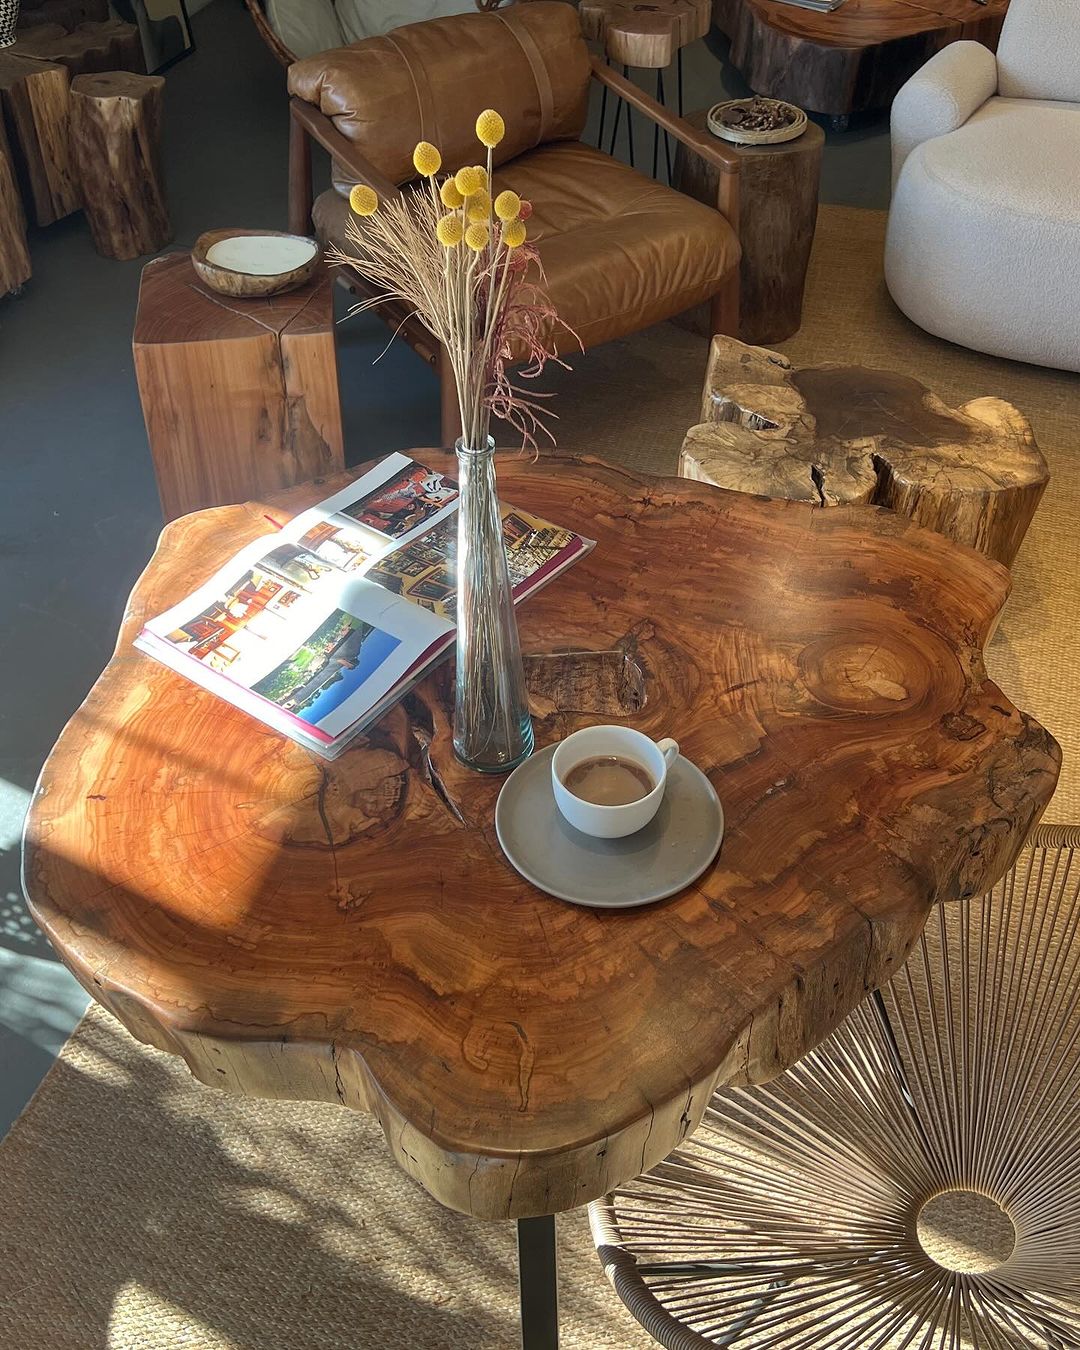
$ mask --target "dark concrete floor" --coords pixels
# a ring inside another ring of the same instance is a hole
[[[0,631],[4,635],[0,708],[0,1135],[28,1099],[85,1007],[85,997],[26,915],[21,898],[18,843],[23,815],[43,759],[110,655],[126,596],[152,550],[161,520],[132,367],[130,338],[142,261],[121,264],[97,257],[81,214],[32,235],[33,278],[20,298],[0,299],[0,441],[4,469],[0,500]],[[285,227],[286,115],[283,74],[262,47],[239,0],[217,0],[192,20],[199,50],[167,75],[165,160],[176,247],[189,247],[202,230],[217,225]],[[435,377],[405,347],[395,344],[373,372],[370,364],[385,344],[385,330],[375,319],[352,320],[338,331],[349,462],[439,439]],[[823,201],[884,207],[888,196],[888,126],[879,118],[828,138],[822,186]],[[686,52],[687,106],[696,107],[747,91],[723,59],[724,43],[712,38]]]

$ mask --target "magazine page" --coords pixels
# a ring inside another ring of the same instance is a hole
[[[456,509],[430,528],[370,564],[367,573],[369,579],[437,615],[454,623],[456,603],[456,542],[457,520]],[[505,503],[500,503],[504,540],[515,604],[593,545],[567,529]]]
[[[344,571],[367,572],[373,562],[438,524],[457,509],[458,483],[450,476],[434,471],[398,452],[389,456],[344,489],[292,520],[282,531],[282,538],[298,545]]]
[[[162,647],[188,659],[186,674],[221,693],[222,680],[271,704],[290,723],[327,743],[348,729],[453,632],[451,623],[419,610],[360,577],[351,576],[294,543],[279,543],[277,534],[247,547],[233,562],[230,581],[227,568],[186,601],[147,625],[139,645],[152,653]]]

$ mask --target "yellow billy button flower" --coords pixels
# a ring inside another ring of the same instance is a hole
[[[349,199],[351,209],[356,214],[363,217],[372,216],[378,208],[379,200],[375,191],[367,185],[358,184],[351,189]]]
[[[491,198],[487,191],[482,189],[468,199],[466,214],[470,222],[488,224],[490,219],[491,205]]]
[[[505,122],[499,113],[492,109],[487,109],[480,114],[476,123],[476,133],[479,140],[488,148],[493,148],[501,142],[505,134]]]
[[[466,245],[472,250],[478,252],[486,248],[490,238],[490,232],[487,224],[473,223],[466,229],[464,237]]]
[[[461,207],[464,201],[464,196],[458,189],[453,178],[447,178],[441,185],[439,190],[442,203],[449,209],[453,210]]]
[[[495,199],[494,206],[495,214],[504,222],[512,221],[518,217],[521,206],[521,200],[518,194],[510,190],[503,190]]]
[[[519,219],[515,219],[506,222],[503,226],[502,233],[502,241],[508,249],[513,249],[522,245],[526,241],[527,231],[524,222]]]
[[[441,155],[437,148],[429,142],[421,141],[416,146],[413,153],[413,160],[414,166],[419,174],[425,177],[430,177],[437,173],[441,167],[442,161]]]
[[[464,236],[464,227],[459,216],[451,213],[440,218],[436,227],[436,235],[440,244],[447,248],[451,248],[460,244]]]
[[[487,188],[486,171],[479,166],[467,166],[458,170],[454,180],[455,186],[462,196],[467,198]]]

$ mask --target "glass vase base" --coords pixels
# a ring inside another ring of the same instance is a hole
[[[519,744],[515,747],[516,753],[508,751],[503,755],[494,755],[489,752],[481,751],[476,754],[471,754],[455,740],[454,745],[454,752],[459,761],[473,771],[494,775],[507,774],[531,756],[535,747],[531,719],[527,726],[523,728]]]

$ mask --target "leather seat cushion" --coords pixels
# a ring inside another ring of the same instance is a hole
[[[546,142],[579,138],[587,117],[591,64],[576,10],[562,0],[535,0],[498,11],[467,13],[414,24],[294,63],[288,70],[288,90],[318,108],[380,173],[397,185],[416,177],[411,155],[418,140],[434,142],[449,169],[482,162],[485,152],[475,135],[476,117],[487,107],[503,115],[507,133],[493,155],[498,165]]]
[[[718,212],[650,179],[593,148],[576,142],[544,146],[503,166],[496,176],[496,191],[509,187],[534,204],[534,213],[528,223],[531,242],[535,244],[545,270],[548,293],[562,321],[571,328],[586,348],[628,335],[709,299],[741,258],[735,231]],[[349,203],[332,189],[318,197],[313,214],[319,237],[348,251],[344,233]],[[564,333],[555,335],[560,352],[571,354],[578,342]]]

